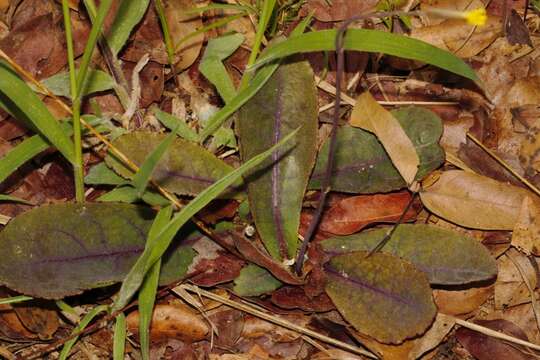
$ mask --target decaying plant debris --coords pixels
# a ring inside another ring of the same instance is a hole
[[[540,252],[540,166],[538,161],[540,100],[539,5],[537,1],[473,0],[460,1],[184,0],[0,0],[0,237],[2,260],[0,264],[0,356],[9,359],[370,359],[528,359],[540,356],[539,260]]]

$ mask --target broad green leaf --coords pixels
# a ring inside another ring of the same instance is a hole
[[[72,333],[75,334],[80,332],[85,329],[92,320],[98,315],[102,312],[107,312],[109,306],[105,305],[98,305],[88,312],[77,326],[73,329]],[[78,335],[65,343],[59,356],[59,360],[65,360],[67,359],[72,348],[78,340]]]
[[[429,225],[419,224],[403,224],[398,226],[391,239],[381,251],[397,256],[412,263],[419,269],[425,272],[431,284],[452,285],[457,285],[493,279],[497,273],[497,264],[485,247],[473,238],[453,231]],[[370,251],[385,237],[390,228],[380,228],[348,236],[333,237],[321,242],[322,249],[332,255],[361,251]]]
[[[243,175],[265,160],[277,148],[288,142],[293,136],[297,134],[297,130],[281,140],[278,144],[248,161],[207,188],[191,201],[167,223],[155,238],[151,248],[145,248],[144,252],[139,258],[133,268],[124,281],[132,289],[136,289],[133,280],[139,277],[140,274],[138,270],[139,265],[144,263],[144,273],[146,274],[157,261],[162,257],[175,235],[189,220],[192,217]],[[133,294],[127,292],[123,292],[123,301],[117,301],[113,309],[119,309],[125,306]]]
[[[147,10],[150,0],[123,0],[116,14],[114,22],[107,34],[107,41],[114,55],[116,56],[125,44],[129,37],[132,30],[141,20]]]
[[[257,296],[269,293],[282,286],[281,282],[272,276],[270,272],[263,268],[253,264],[250,264],[241,270],[240,274],[234,281],[234,286],[233,291],[240,296]]]
[[[367,257],[368,252],[356,252],[333,257],[325,269],[327,276],[326,292],[344,318],[348,321],[360,332],[374,338],[379,342],[397,344],[408,338],[423,334],[432,323],[436,314],[436,310],[428,280],[425,274],[408,262],[389,254],[377,253]]]
[[[84,180],[86,184],[91,185],[119,185],[128,183],[127,180],[118,175],[103,162],[102,162],[90,168],[90,169]]]
[[[374,193],[391,191],[406,187],[406,183],[392,163],[384,149],[375,136],[363,130],[347,126],[338,128],[337,137],[337,145],[331,182],[331,190],[353,193]],[[408,107],[392,111],[392,115],[396,117],[415,146],[420,159],[420,165],[415,179],[419,180],[438,167],[444,162],[444,152],[438,143],[442,133],[442,123],[439,117],[429,110],[417,107]],[[326,169],[329,145],[327,141],[320,150],[316,165],[310,180],[309,189],[319,189]]]
[[[115,83],[109,74],[97,69],[90,69],[86,78],[83,88],[82,96],[98,92],[112,89],[114,87]],[[70,89],[70,83],[69,72],[62,72],[49,77],[41,82],[54,94],[58,96],[62,96],[67,98],[71,98]]]
[[[169,148],[175,139],[176,135],[177,128],[176,128],[168,135],[150,152],[141,165],[137,173],[133,176],[132,183],[133,187],[137,190],[139,196],[142,196],[148,184],[151,179],[152,174],[163,155]]]
[[[293,147],[289,147],[276,152],[247,177],[249,202],[257,229],[266,248],[272,257],[276,259],[294,258],[298,245],[298,230],[303,197],[316,155],[316,143],[318,118],[317,105],[317,94],[312,69],[306,61],[288,63],[281,66],[259,92],[238,111],[236,127],[240,139],[242,160],[246,161],[275,144],[297,127],[301,127]]]
[[[245,38],[242,34],[236,33],[209,40],[208,44],[199,66],[200,71],[216,88],[225,103],[228,103],[237,93],[231,78],[222,62],[224,60],[229,56],[244,42]]]
[[[120,313],[116,318],[114,330],[113,347],[113,360],[124,360],[125,351],[126,331],[126,318],[124,313]]]
[[[170,201],[160,194],[152,190],[145,191],[141,197],[138,192],[134,187],[127,185],[129,186],[121,186],[114,189],[109,192],[102,195],[96,201],[107,202],[112,202],[133,203],[137,202],[141,200],[152,206],[164,206],[169,205]]]
[[[191,142],[176,137],[173,143],[164,154],[155,169],[152,178],[159,185],[172,192],[184,195],[196,195],[225,175],[231,172],[233,168],[200,146]],[[142,131],[137,131],[121,136],[112,143],[122,152],[130,155],[131,160],[140,166],[148,155],[162,142],[166,135]],[[118,173],[127,178],[132,177],[132,172],[113,156],[109,154],[104,161]],[[236,182],[235,187],[242,183]]]
[[[20,120],[29,122],[38,131],[53,145],[57,148],[68,161],[74,164],[74,147],[73,143],[69,137],[62,129],[60,123],[56,120],[43,103],[27,84],[19,78],[11,68],[2,61],[0,61],[0,106],[16,117],[23,116]]]
[[[144,207],[125,204],[113,204],[91,203],[81,204],[63,203],[38,207],[16,217],[0,233],[0,241],[3,246],[4,261],[0,265],[0,283],[24,294],[42,298],[59,298],[80,293],[84,290],[107,285],[123,280],[129,270],[143,251],[147,234],[155,214],[153,210]],[[161,275],[162,282],[181,279],[186,268],[181,266],[183,258],[193,256],[182,247],[179,237],[165,259]]]
[[[377,30],[363,29],[348,29],[344,39],[344,49],[349,50],[381,53],[424,62],[452,72],[477,82],[478,78],[472,69],[462,60],[451,53],[424,42],[405,36]],[[295,37],[291,37],[285,41],[272,45],[262,54],[254,65],[255,68],[274,60],[295,54],[318,51],[330,51],[335,50],[337,29],[310,32]]]
[[[184,121],[172,115],[157,108],[155,108],[154,113],[157,119],[167,128],[171,131],[176,128],[177,135],[189,141],[198,142],[198,135],[195,130],[191,129]]]

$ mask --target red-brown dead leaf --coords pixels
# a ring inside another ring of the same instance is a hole
[[[139,74],[141,93],[139,103],[139,107],[146,108],[151,104],[160,100],[164,87],[164,66],[151,60],[141,71]],[[124,62],[122,69],[131,87],[132,75],[132,71],[136,64],[132,62]]]
[[[494,286],[492,285],[482,287],[475,287],[463,290],[449,290],[437,289],[433,291],[433,297],[439,312],[449,315],[459,315],[468,314],[478,309],[494,292]]]
[[[298,286],[285,286],[273,292],[271,298],[272,303],[285,309],[300,309],[307,312],[327,312],[336,308],[326,293],[321,293],[320,295],[311,298],[307,296],[303,288]]]
[[[189,278],[194,284],[202,286],[212,286],[231,281],[238,277],[242,268],[245,264],[245,262],[230,254],[223,251],[219,251],[219,255],[217,257],[210,259],[201,259],[196,265],[191,273],[192,274],[196,274]]]
[[[238,310],[227,308],[222,306],[208,313],[209,320],[217,328],[217,335],[214,341],[214,344],[223,348],[232,348],[239,338],[244,326],[244,313]]]
[[[31,332],[24,326],[11,306],[3,304],[0,307],[0,332],[7,337],[13,339],[33,339],[37,338],[37,335]]]
[[[319,20],[327,22],[344,20],[354,15],[366,14],[373,11],[379,0],[333,0],[330,4],[324,0],[308,0],[305,7],[308,12],[314,11],[314,17]]]
[[[54,306],[44,301],[35,300],[13,305],[13,308],[22,324],[29,330],[39,336],[41,340],[51,339],[54,333],[58,330],[59,324],[59,319],[57,311],[54,310]]]
[[[205,223],[214,224],[223,219],[229,219],[233,217],[236,213],[239,205],[238,202],[231,200],[222,200],[218,199],[213,201],[201,211],[198,215]]]
[[[510,359],[517,360],[522,360],[534,358],[521,347],[514,344],[509,344],[497,339],[469,329],[461,328],[455,333],[458,340],[477,360],[506,360]],[[478,320],[476,323],[494,330],[528,341],[526,334],[516,325],[509,321],[500,319],[498,320]]]
[[[157,304],[154,309],[150,326],[150,336],[152,341],[157,342],[172,338],[187,342],[192,342],[201,340],[205,338],[209,331],[209,327],[204,320],[186,305],[180,304],[169,305],[163,304]],[[137,310],[128,315],[126,321],[128,329],[134,333],[138,333],[139,321],[139,314]]]
[[[359,231],[370,224],[379,223],[396,222],[400,217],[410,201],[412,197],[406,192],[400,192],[400,193],[365,195],[354,196],[343,199],[325,212],[323,217],[319,226],[322,231],[338,235],[348,235]],[[411,207],[407,212],[403,221],[410,221],[416,219],[417,210]]]

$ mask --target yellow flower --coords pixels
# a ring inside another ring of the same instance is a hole
[[[477,26],[481,26],[485,24],[487,20],[487,16],[485,8],[479,8],[467,11],[459,11],[448,9],[443,9],[430,7],[424,10],[428,14],[445,18],[454,19],[461,19],[466,20],[469,24]]]
[[[485,8],[478,8],[476,9],[464,12],[464,17],[466,21],[470,24],[480,26],[485,25],[485,24],[487,20],[487,16]]]

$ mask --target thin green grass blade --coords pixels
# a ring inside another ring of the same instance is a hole
[[[139,332],[141,352],[143,360],[147,360],[151,357],[149,356],[150,340],[150,326],[157,290],[161,265],[161,260],[158,260],[151,268],[143,281],[138,298],[139,320]],[[147,245],[149,248],[154,243],[157,234],[165,226],[172,216],[172,206],[167,206],[160,211],[153,223],[148,235],[149,241]]]
[[[78,333],[86,328],[86,327],[99,313],[103,312],[107,312],[109,306],[105,305],[100,305],[95,307],[85,315],[77,327],[75,327],[72,333]],[[58,360],[66,360],[73,346],[78,339],[78,335],[72,339],[66,342],[63,347]]]
[[[21,296],[17,296],[6,298],[0,299],[0,305],[7,304],[17,303],[27,301],[34,299],[33,298],[29,296],[19,295]]]
[[[129,37],[133,29],[142,19],[148,7],[150,0],[123,0],[119,8],[112,26],[107,35],[107,42],[113,53],[116,56],[125,44]]]
[[[204,33],[208,31],[225,25],[230,22],[247,15],[244,13],[240,13],[238,14],[232,15],[213,22],[187,35],[178,41],[174,46],[175,52],[179,49],[182,44],[191,38],[201,33]]]
[[[116,318],[114,330],[113,343],[113,360],[124,360],[125,351],[126,329],[126,317],[124,313],[120,313]]]
[[[245,11],[256,12],[254,8],[250,6],[245,5],[231,4],[222,4],[214,3],[212,4],[198,8],[193,8],[186,11],[186,14],[190,14],[203,13],[212,10],[237,10],[243,12]]]
[[[43,103],[26,83],[20,79],[12,69],[4,62],[0,60],[0,107],[2,107],[11,114],[19,114],[25,117],[22,121],[27,120],[38,131],[53,145],[58,149],[67,160],[73,163],[75,159],[74,154],[74,147],[73,143],[69,137],[62,129],[60,123],[56,120]]]
[[[224,191],[244,174],[259,164],[279,147],[289,141],[298,131],[298,129],[285,137],[276,145],[264,152],[252,158],[241,166],[217,181],[202,192],[190,202],[178,213],[173,218],[158,234],[153,244],[152,248],[146,248],[135,264],[123,283],[120,291],[120,295],[114,306],[114,309],[120,309],[126,305],[135,292],[139,287],[145,275],[153,264],[163,255],[176,234],[185,223],[211,201]],[[125,289],[129,287],[129,292]]]
[[[195,130],[191,128],[182,120],[168,113],[163,111],[156,107],[154,110],[154,113],[157,119],[167,128],[172,131],[176,128],[176,132],[178,136],[185,139],[190,141],[197,142],[199,137]]]
[[[2,182],[22,165],[35,156],[50,147],[49,143],[43,139],[42,135],[35,135],[26,139],[8,152],[4,157],[0,158],[0,183]]]
[[[151,178],[152,173],[163,155],[173,142],[176,137],[177,127],[151,152],[142,164],[137,172],[133,177],[132,184],[138,192],[139,197],[142,196]]]
[[[155,0],[154,4],[161,26],[163,34],[169,64],[170,68],[174,71],[174,61],[175,49],[172,40],[167,19],[165,12],[164,7],[161,0]]]
[[[8,195],[0,194],[0,203],[1,201],[10,202],[14,202],[29,205],[35,205],[35,204],[26,200],[13,196]]]
[[[345,35],[344,46],[346,50],[373,52],[386,54],[427,63],[449,71],[474,81],[478,81],[476,74],[463,60],[452,54],[422,41],[401,35],[367,29],[349,29]],[[309,32],[295,37],[291,37],[285,41],[273,45],[267,48],[250,70],[254,69],[274,60],[298,53],[335,50],[335,41],[338,29]]]

